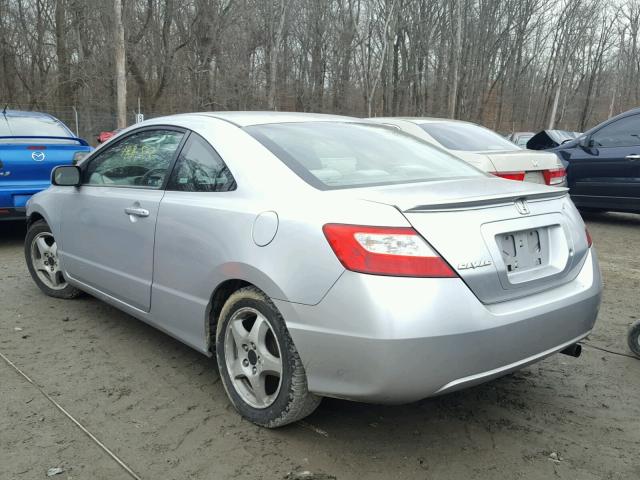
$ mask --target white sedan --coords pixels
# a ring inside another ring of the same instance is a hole
[[[469,122],[437,118],[377,117],[369,120],[395,127],[447,150],[451,153],[480,169],[506,179],[558,186],[566,186],[566,172],[561,162],[555,153],[527,150],[521,148],[494,132],[482,126]]]

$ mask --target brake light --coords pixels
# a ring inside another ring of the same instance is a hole
[[[339,260],[346,269],[357,272],[378,275],[418,277],[451,278],[457,276],[450,266],[446,263],[414,229],[409,227],[379,227],[337,224],[326,224],[322,229],[331,247]]]
[[[563,168],[557,168],[559,169],[544,170],[543,173],[546,185],[552,185],[550,186],[564,184],[566,181],[566,170]]]
[[[589,248],[591,247],[593,243],[592,238],[588,230],[588,229],[585,228],[586,237],[588,246]]]
[[[44,150],[48,147],[45,146],[32,145],[28,146],[27,145],[27,150]]]
[[[525,176],[525,172],[523,171],[521,172],[492,172],[493,175],[501,178],[518,181],[524,181]]]

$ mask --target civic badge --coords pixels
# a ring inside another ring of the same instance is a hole
[[[34,151],[31,155],[32,159],[37,162],[41,162],[45,160],[45,153],[41,151]]]
[[[458,265],[458,270],[474,269],[483,267],[488,266],[489,266],[493,263],[489,260],[483,259],[480,260],[472,261],[461,263]]]
[[[519,199],[514,202],[514,203],[517,210],[521,215],[528,215],[530,212],[527,203],[525,199]]]

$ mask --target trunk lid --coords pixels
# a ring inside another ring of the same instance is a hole
[[[563,167],[555,153],[549,153],[526,150],[518,150],[516,151],[492,152],[487,152],[486,155],[491,161],[495,167],[495,172],[525,172],[525,181],[533,183],[546,184],[542,171],[557,169]]]
[[[4,185],[11,184],[21,185],[38,184],[49,182],[52,169],[56,166],[71,163],[76,152],[89,151],[88,147],[73,142],[56,144],[36,140],[32,143],[18,143],[12,144],[0,143],[0,170],[6,175],[2,177]]]
[[[84,140],[74,138],[48,137],[31,137],[18,136],[14,137],[0,137],[0,208],[22,208],[31,195],[47,187],[50,183],[51,170],[56,166],[66,164],[72,164],[75,152],[90,152],[90,148]]]
[[[583,222],[568,198],[567,190],[494,178],[472,178],[437,182],[410,186],[370,189],[363,197],[368,200],[395,206],[399,209],[412,225],[456,271],[482,303],[494,303],[521,297],[556,287],[572,280],[579,272],[588,252],[588,247]]]

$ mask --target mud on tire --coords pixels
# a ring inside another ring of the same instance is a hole
[[[305,369],[280,313],[268,297],[256,287],[245,287],[232,294],[224,305],[217,323],[216,340],[216,356],[222,382],[228,396],[236,410],[244,417],[255,424],[270,428],[275,428],[297,421],[311,414],[321,402],[321,398],[308,391]],[[265,379],[265,388],[252,388],[253,382],[259,382],[262,374]],[[264,334],[264,338],[257,343],[258,334],[253,329],[258,323]],[[279,367],[280,371],[279,383],[269,377],[271,371],[273,378]],[[255,394],[258,390],[265,395]]]

